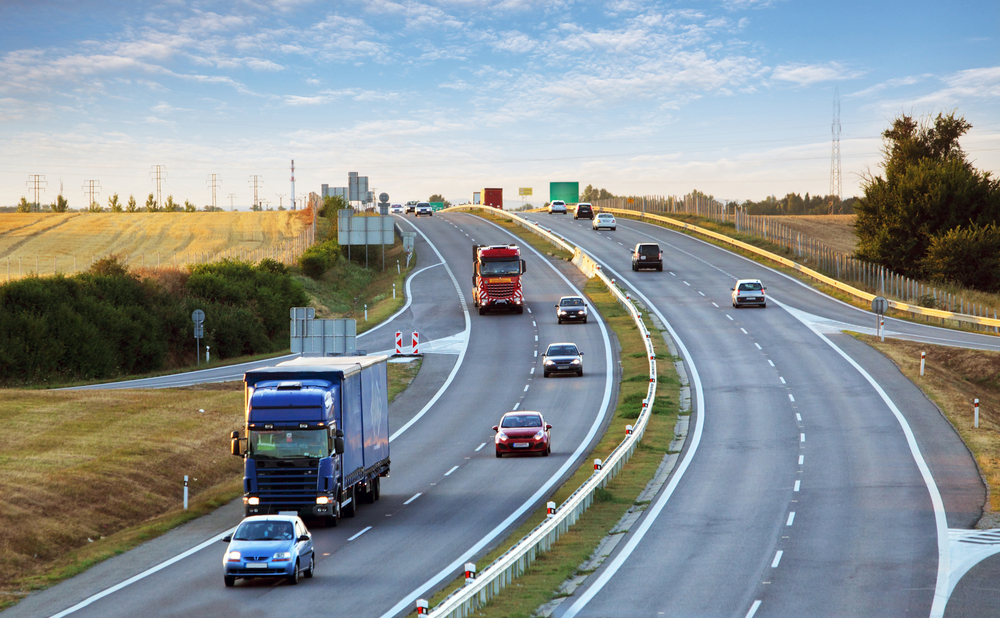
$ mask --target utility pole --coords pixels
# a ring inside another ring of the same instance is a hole
[[[260,206],[258,200],[258,191],[260,187],[259,184],[261,180],[261,176],[257,175],[251,175],[250,185],[252,185],[254,194],[253,208],[256,210]]]
[[[830,205],[830,214],[832,214],[835,207],[839,206],[841,200],[842,192],[841,160],[840,145],[841,128],[840,115],[839,87],[835,89],[835,96],[833,106],[833,120],[831,129],[833,138],[832,145],[831,164],[830,195],[833,197]]]
[[[39,192],[45,190],[46,182],[43,175],[29,175],[27,183],[26,183],[29,188],[33,188],[34,194],[34,200],[31,211],[36,212],[40,211]]]
[[[234,211],[235,209],[233,203],[234,197],[235,199],[236,194],[232,193],[231,193],[227,195],[230,198],[231,202],[231,211]]]
[[[278,198],[279,196],[279,210],[283,205],[283,200],[284,194],[275,194]]]
[[[153,165],[150,174],[155,180],[156,186],[156,201],[158,210],[162,210],[163,206],[161,198],[161,181],[165,178],[166,174],[165,166],[161,165]]]
[[[218,175],[214,173],[211,173],[207,181],[210,185],[212,192],[212,202],[211,200],[212,211],[215,211],[217,207],[216,191],[218,184],[221,184],[221,179],[217,177]]]
[[[295,195],[295,187],[294,158],[291,161],[291,197],[290,195],[291,210],[296,210]]]
[[[95,193],[99,193],[101,188],[99,180],[86,180],[82,189],[89,194],[88,211],[92,209],[95,203]]]

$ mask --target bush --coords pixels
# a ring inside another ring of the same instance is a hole
[[[299,265],[305,275],[313,279],[318,279],[329,269],[335,265],[339,257],[340,246],[335,239],[330,239],[321,243],[313,245],[306,249],[299,258]]]
[[[942,234],[932,237],[926,256],[922,262],[923,269],[934,280],[956,283],[964,287],[973,288],[992,293],[1000,291],[1000,228],[995,224],[980,226],[975,224],[966,228],[954,228]]]

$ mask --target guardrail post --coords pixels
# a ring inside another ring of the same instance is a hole
[[[418,599],[416,602],[416,610],[418,615],[428,615],[428,601],[424,599]]]
[[[465,564],[465,579],[466,585],[474,582],[476,574],[476,565],[470,562]]]
[[[598,471],[602,469],[602,463],[601,459],[595,459],[594,462],[594,471]]]

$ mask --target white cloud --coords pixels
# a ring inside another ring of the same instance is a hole
[[[772,79],[794,83],[801,86],[805,86],[826,81],[838,81],[852,79],[862,76],[863,72],[849,69],[836,62],[830,62],[823,64],[787,64],[776,67],[771,75]]]

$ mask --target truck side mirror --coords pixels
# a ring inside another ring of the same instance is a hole
[[[232,440],[233,439],[239,439],[239,431],[232,431],[230,436]]]
[[[343,437],[334,438],[334,446],[335,454],[339,455],[344,453],[345,448],[344,441]]]
[[[335,437],[339,438],[343,438],[345,434],[344,434],[343,430],[338,429],[336,430],[335,431]]]
[[[520,261],[521,265],[521,274],[524,274],[526,271],[526,264],[525,260],[521,259]]]
[[[242,456],[243,454],[240,443],[240,440],[237,438],[233,438],[231,441],[231,454],[235,456]]]

